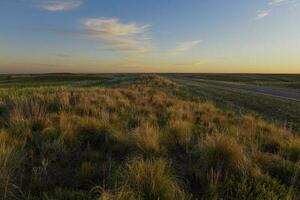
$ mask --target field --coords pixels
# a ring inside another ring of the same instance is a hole
[[[184,91],[188,91],[189,96],[188,99],[192,99],[206,101],[212,101],[220,107],[226,110],[233,110],[242,114],[249,113],[262,117],[272,123],[280,124],[296,132],[300,132],[300,90],[300,75],[258,75],[236,74],[169,74],[165,76],[183,85]],[[249,85],[251,90],[253,91],[252,86],[260,88],[263,87],[263,92],[267,91],[267,95],[260,93],[261,90],[249,92]],[[287,97],[293,97],[291,98],[281,98],[276,95]],[[223,87],[229,83],[231,87]],[[240,90],[241,87],[248,90]]]
[[[277,199],[296,200],[300,198],[300,101],[296,100],[299,92],[300,75],[198,74],[165,74],[153,75],[131,74],[44,74],[42,75],[0,75],[0,199],[8,200],[12,199],[79,200],[91,199],[106,200],[141,200],[252,199]],[[271,88],[265,93],[249,90],[248,86]],[[286,91],[287,97],[273,91]],[[239,86],[231,88],[231,83]]]
[[[291,74],[173,74],[173,76],[189,78],[190,79],[203,79],[208,80],[227,81],[231,82],[248,84],[253,85],[257,85],[270,87],[277,88],[282,88],[292,90],[298,92],[300,92],[300,77],[299,75]]]

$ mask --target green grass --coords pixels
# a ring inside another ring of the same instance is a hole
[[[186,99],[192,99],[198,101],[211,101],[220,107],[227,110],[233,110],[239,114],[251,113],[265,119],[272,123],[278,124],[278,123],[282,125],[292,129],[296,132],[300,132],[300,105],[299,101],[285,99],[269,96],[257,94],[242,92],[237,91],[233,89],[223,89],[206,84],[184,78],[183,80],[181,76],[173,75],[168,75],[168,77],[182,85],[181,96]],[[249,74],[247,77],[251,77]]]
[[[71,86],[75,87],[84,86],[96,86],[103,85],[108,86],[116,85],[120,86],[121,82],[125,84],[127,80],[132,80],[138,75],[132,74],[42,74],[38,75],[32,74],[34,75],[0,75],[0,87],[5,88],[18,87],[16,88],[25,87],[39,87],[48,86],[46,87],[53,86]]]
[[[234,199],[278,199],[295,200],[299,197],[300,185],[299,181],[300,171],[300,136],[278,123],[270,123],[259,117],[218,108],[213,103],[200,100],[200,93],[192,97],[186,87],[160,76],[130,75],[117,75],[100,85],[82,86],[69,84],[57,86],[38,87],[39,82],[35,82],[36,86],[16,87],[3,87],[0,91],[0,199],[42,199],[75,200],[88,199],[111,200],[159,200]],[[212,95],[212,89],[207,89],[208,100],[221,91],[217,91]],[[198,91],[205,90],[206,86]]]
[[[179,78],[196,79],[214,80],[218,81],[222,81],[240,83],[246,84],[263,86],[268,87],[277,88],[294,91],[295,92],[300,92],[300,75],[298,74],[169,74],[169,76],[174,76]]]

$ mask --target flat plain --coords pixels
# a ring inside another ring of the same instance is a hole
[[[271,122],[284,124],[290,128],[299,131],[300,119],[299,115],[300,111],[300,75],[285,75],[275,74],[271,75],[263,74],[168,74],[167,77],[183,85],[185,91],[189,91],[190,97],[195,99],[212,101],[222,108],[234,110],[238,113],[245,113],[249,112],[255,115],[258,115]]]
[[[42,74],[38,75],[0,75],[0,199],[70,199],[129,200],[238,199],[298,199],[300,192],[300,135],[300,102],[297,98],[299,91],[300,75],[222,74]]]

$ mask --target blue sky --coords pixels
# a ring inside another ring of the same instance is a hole
[[[0,0],[0,73],[82,72],[227,72],[276,73],[300,73],[300,0],[159,0]]]

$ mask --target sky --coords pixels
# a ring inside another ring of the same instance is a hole
[[[63,72],[78,73],[159,72],[220,73],[300,73],[300,0],[0,0],[0,73],[56,73]]]

